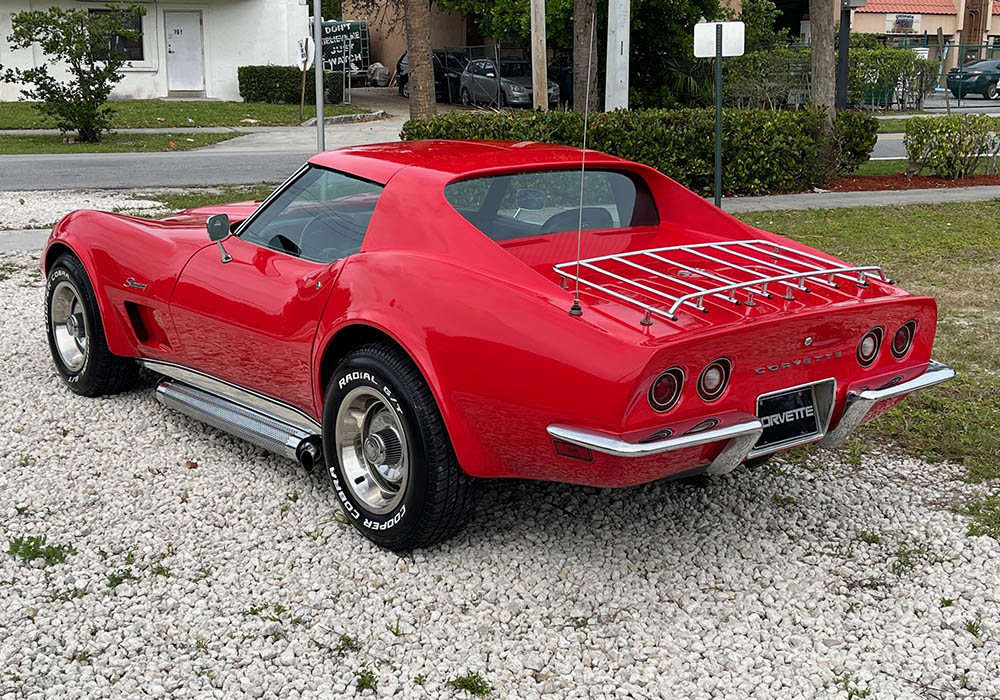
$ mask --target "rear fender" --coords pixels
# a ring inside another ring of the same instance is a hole
[[[356,324],[368,325],[388,335],[408,353],[423,375],[437,403],[462,468],[472,476],[497,477],[545,476],[538,456],[544,454],[551,462],[552,444],[544,429],[556,417],[618,424],[638,375],[648,360],[650,352],[569,315],[562,296],[550,298],[440,259],[390,252],[357,255],[348,261],[330,298],[318,332],[313,361],[317,405],[322,405],[321,366],[324,352],[339,331]]]

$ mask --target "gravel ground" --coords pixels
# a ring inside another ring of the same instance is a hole
[[[378,686],[359,695],[425,698],[471,697],[447,682],[471,673],[481,677],[499,698],[1000,698],[1000,541],[965,536],[966,522],[945,507],[957,492],[973,493],[948,468],[884,454],[861,454],[858,465],[818,451],[806,464],[780,463],[701,484],[660,483],[624,490],[600,490],[548,484],[490,483],[475,521],[450,543],[401,557],[376,549],[344,523],[328,481],[154,404],[151,387],[100,401],[77,397],[61,386],[50,363],[42,327],[42,282],[31,255],[0,255],[0,465],[0,699],[113,697],[330,698],[354,696],[361,678]],[[9,540],[44,535],[52,564],[5,554]]]
[[[138,215],[159,213],[165,211],[161,202],[145,198],[155,191],[77,190],[43,191],[17,191],[3,192],[0,196],[0,230],[10,230],[40,228],[49,228],[66,214],[76,209],[97,209],[107,211],[123,211]]]

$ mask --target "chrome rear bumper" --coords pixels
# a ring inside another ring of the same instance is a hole
[[[848,392],[845,409],[837,426],[827,434],[818,444],[823,447],[836,447],[844,443],[851,433],[860,426],[875,403],[936,385],[952,379],[956,372],[948,365],[932,360],[923,374],[911,380],[877,390],[864,390],[859,393]]]
[[[559,424],[547,426],[547,433],[555,439],[616,457],[631,458],[648,456],[717,442],[726,443],[721,452],[705,470],[710,474],[726,474],[746,459],[763,432],[762,422],[749,413],[736,413],[723,425],[702,432],[682,434],[648,442],[629,442],[611,434]],[[931,360],[925,372],[917,378],[881,389],[848,393],[847,404],[839,423],[818,441],[822,447],[835,447],[843,443],[862,422],[875,403],[935,385],[951,379],[955,376],[954,370],[944,364]]]

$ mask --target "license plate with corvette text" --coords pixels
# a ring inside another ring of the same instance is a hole
[[[757,415],[764,428],[762,435],[755,446],[754,451],[799,441],[820,433],[820,427],[816,409],[813,385],[799,388],[758,398]]]

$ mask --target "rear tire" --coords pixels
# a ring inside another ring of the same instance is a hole
[[[388,344],[369,344],[350,352],[336,369],[327,386],[323,414],[323,446],[329,471],[341,505],[354,527],[377,545],[397,552],[423,547],[450,537],[464,525],[474,505],[475,480],[461,470],[433,396],[416,366],[402,351]]]
[[[991,100],[996,100],[1000,99],[1000,82],[998,82],[989,86],[983,96]]]
[[[67,253],[59,257],[50,268],[46,288],[45,317],[48,342],[55,366],[64,383],[75,393],[90,397],[119,393],[134,386],[139,373],[139,367],[132,359],[115,356],[107,346],[103,324],[93,287],[81,262],[74,256]]]

